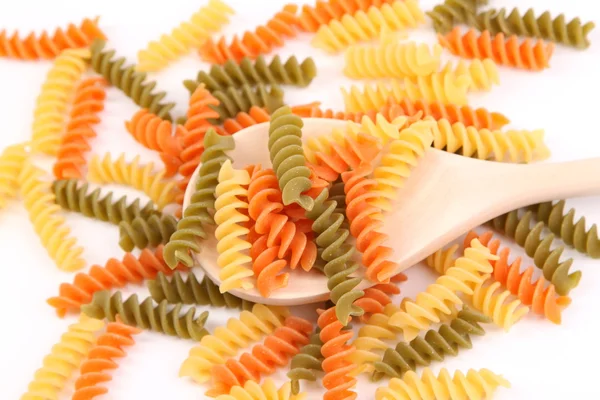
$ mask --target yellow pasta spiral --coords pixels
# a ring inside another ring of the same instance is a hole
[[[248,278],[254,275],[251,265],[252,258],[243,252],[250,249],[252,245],[244,239],[250,230],[241,224],[250,220],[248,216],[238,211],[248,209],[247,186],[250,181],[249,173],[245,170],[234,170],[230,160],[226,160],[222,166],[218,177],[219,183],[216,188],[215,194],[216,198],[214,220],[217,225],[215,236],[218,241],[217,246],[218,253],[217,264],[220,268],[219,277],[221,281],[219,289],[223,293],[236,288],[250,289],[255,286]]]
[[[444,66],[443,71],[453,73],[457,76],[466,75],[470,78],[469,90],[474,91],[487,91],[491,90],[492,86],[500,84],[498,68],[496,63],[491,58],[487,58],[482,60],[478,59],[468,61],[460,60],[454,67],[452,62],[449,62]]]
[[[229,394],[223,394],[216,397],[216,400],[299,400],[305,400],[307,395],[306,393],[299,393],[295,395],[292,392],[290,382],[286,382],[279,388],[277,388],[272,378],[267,378],[262,384],[249,380],[242,386],[233,386]]]
[[[433,269],[440,274],[445,274],[448,269],[454,265],[456,259],[455,254],[459,247],[457,243],[448,248],[439,250],[427,257],[425,261],[428,266]]]
[[[82,314],[77,322],[69,326],[67,331],[61,337],[59,342],[53,346],[51,352],[44,358],[42,367],[35,372],[34,379],[30,382],[26,393],[21,396],[20,400],[58,399],[62,390],[67,382],[78,368],[96,342],[96,333],[104,327],[104,322],[100,320],[92,318]]]
[[[84,267],[86,261],[82,258],[83,248],[78,246],[76,237],[70,236],[70,230],[65,224],[64,218],[59,215],[61,207],[56,204],[55,197],[51,188],[51,182],[44,181],[45,172],[27,160],[19,177],[20,192],[23,198],[24,204],[35,231],[49,255],[55,262],[58,268],[64,271],[74,271]]]
[[[333,20],[327,25],[321,26],[312,41],[312,45],[331,53],[339,51],[350,45],[358,42],[376,38],[385,30],[396,31],[415,27],[425,20],[423,12],[420,8],[417,0],[410,0],[402,1],[398,0],[391,4],[387,3],[380,7],[372,6],[366,11],[359,10],[353,15],[346,14],[339,20]]]
[[[90,51],[86,49],[66,49],[54,61],[46,77],[36,101],[36,105],[34,109],[32,129],[32,151],[56,156],[60,143],[67,116],[67,108],[72,98],[77,83],[86,69],[90,58]]]
[[[255,304],[251,311],[242,311],[237,319],[233,318],[229,319],[226,326],[216,328],[213,334],[203,337],[198,344],[190,350],[188,358],[182,364],[179,372],[180,376],[190,376],[196,383],[201,383],[210,379],[212,366],[218,364],[224,364],[229,357],[235,356],[238,350],[247,346],[251,343],[260,340],[262,336],[270,334],[277,328],[282,326],[286,317],[290,315],[289,309],[285,307],[266,306],[261,304]]]
[[[425,76],[432,74],[439,68],[442,49],[436,42],[431,49],[426,43],[406,42],[399,42],[389,40],[376,45],[355,45],[347,49],[345,53],[345,75],[351,78],[395,78]]]
[[[179,192],[174,181],[164,181],[164,171],[154,172],[154,163],[149,163],[144,165],[140,163],[140,157],[136,156],[131,162],[126,162],[124,152],[114,162],[111,154],[107,153],[101,159],[97,154],[92,158],[89,165],[87,180],[94,183],[105,184],[112,183],[130,186],[145,193],[157,206],[160,209],[174,202],[176,196]]]
[[[528,162],[544,159],[549,156],[549,151],[544,142],[544,130],[527,131],[523,130],[510,130],[505,132],[493,131],[486,129],[477,129],[459,122],[452,124],[445,118],[437,121],[433,129],[434,138],[433,145],[436,149],[442,149],[451,153],[458,153],[464,156],[487,160],[517,162]]]
[[[4,149],[0,155],[0,209],[5,207],[9,199],[14,198],[18,193],[18,177],[22,169],[27,157],[26,146],[25,142],[20,144],[10,145]]]
[[[407,300],[402,306],[401,310],[390,317],[389,324],[402,330],[406,341],[410,341],[416,337],[421,330],[428,329],[432,323],[440,323],[440,316],[451,314],[455,307],[463,303],[457,293],[471,294],[473,286],[482,282],[485,274],[490,274],[494,270],[489,261],[498,259],[498,257],[492,254],[489,249],[482,244],[475,238],[472,243],[473,247],[465,250],[464,256],[456,260],[454,267],[450,268],[423,292],[419,293],[414,301]]]
[[[150,42],[146,48],[138,52],[138,63],[136,69],[139,71],[158,71],[164,68],[171,62],[188,53],[190,49],[199,47],[211,34],[219,31],[225,24],[229,22],[229,15],[234,14],[234,10],[220,0],[209,0],[208,4],[202,7],[192,15],[188,21],[184,21],[178,26],[173,29],[169,35],[163,34],[158,40]]]

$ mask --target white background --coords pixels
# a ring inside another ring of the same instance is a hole
[[[564,314],[563,324],[559,327],[530,314],[507,334],[490,324],[487,337],[473,339],[475,347],[432,367],[437,371],[442,365],[450,370],[487,367],[503,375],[513,383],[512,389],[499,389],[495,399],[597,399],[600,395],[597,374],[599,321],[596,314],[600,303],[600,261],[595,261],[569,250],[566,255],[576,258],[575,267],[584,271],[580,287],[572,292],[573,304]],[[553,152],[552,162],[600,156],[600,133],[598,129],[598,92],[600,88],[600,33],[597,28],[589,37],[593,44],[587,51],[577,51],[558,45],[549,69],[537,74],[501,67],[501,84],[491,92],[469,96],[470,104],[503,112],[512,119],[511,127],[522,129],[545,128],[547,144]],[[76,316],[58,319],[44,300],[57,294],[59,283],[72,281],[73,276],[57,269],[40,244],[20,203],[13,200],[6,209],[0,211],[0,242],[4,275],[0,297],[3,309],[0,333],[0,399],[14,399],[22,395],[44,357]],[[168,2],[112,1],[21,0],[4,3],[0,15],[0,26],[10,31],[18,29],[25,33],[79,22],[85,16],[101,15],[100,25],[119,54],[134,62],[137,51],[187,17],[205,2],[181,0]],[[202,399],[205,389],[177,376],[179,366],[194,343],[144,331],[108,385],[110,399]],[[29,139],[35,99],[51,63],[4,60],[0,61],[0,148]],[[342,74],[343,56],[330,56],[309,46],[310,34],[288,42],[278,53],[285,58],[294,53],[300,58],[313,55],[318,67],[318,76],[308,89],[286,88],[286,102],[293,105],[320,99],[326,107],[343,108],[339,86],[352,84]],[[127,152],[129,159],[140,153],[145,161],[157,161],[156,155],[138,145],[124,129],[124,123],[138,108],[116,89],[110,88],[93,150],[97,154]],[[123,251],[118,247],[118,229],[110,224],[92,221],[76,214],[68,214],[68,223],[84,248],[86,262],[103,264],[110,257],[122,258]],[[195,53],[159,73],[150,75],[158,80],[158,88],[169,91],[168,99],[177,102],[175,117],[185,113],[188,96],[181,82],[207,66]],[[508,1],[492,0],[495,7],[533,7],[538,15],[547,8],[555,15],[563,11],[568,19],[579,16],[585,21],[600,21],[600,7],[592,0],[555,1],[541,0]],[[238,11],[225,31],[228,36],[252,28],[268,18],[283,5],[284,1],[227,1]],[[410,280],[402,286],[403,295],[414,296],[436,277],[419,265],[408,272]],[[600,222],[600,197],[568,200],[568,205],[577,207],[577,215],[586,215],[588,224]],[[211,331],[238,312],[211,310],[208,327]],[[433,43],[436,37],[428,21],[421,29],[411,32],[411,39]],[[357,389],[360,399],[372,399],[376,388],[361,376]],[[146,295],[145,286],[129,287],[125,292]],[[309,400],[320,398],[319,388],[310,386]],[[422,8],[428,11],[437,1],[422,0]],[[40,159],[40,165],[50,168],[52,160]],[[118,188],[120,193],[138,196],[142,194]],[[282,384],[285,370],[276,375]]]

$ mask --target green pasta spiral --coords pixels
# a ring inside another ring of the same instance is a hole
[[[563,13],[553,19],[548,10],[537,17],[532,9],[528,9],[522,16],[517,8],[512,9],[508,17],[506,16],[507,10],[503,8],[499,10],[492,9],[478,14],[476,25],[481,30],[488,30],[493,36],[498,33],[502,33],[507,36],[514,35],[539,38],[581,49],[589,47],[590,43],[587,37],[589,33],[593,30],[595,26],[594,22],[588,22],[583,25],[579,18],[575,18],[567,22]]]
[[[114,192],[108,192],[103,198],[100,188],[96,189],[88,194],[88,184],[84,183],[80,187],[78,179],[68,179],[66,180],[57,180],[53,182],[52,187],[57,202],[63,209],[80,213],[87,217],[94,218],[103,221],[110,222],[117,225],[123,221],[131,223],[135,217],[146,219],[153,215],[161,215],[160,211],[156,210],[152,202],[147,202],[144,207],[140,207],[140,200],[139,198],[129,205],[126,196],[123,196],[114,202],[112,198]]]
[[[446,0],[442,3],[437,5],[430,11],[425,13],[432,19],[434,30],[442,35],[452,30],[453,26],[462,23],[473,26],[477,23],[476,15],[478,6],[487,4],[489,0]]]
[[[208,91],[224,90],[231,87],[237,88],[245,85],[268,84],[272,85],[281,84],[293,85],[301,87],[308,86],[316,75],[317,71],[313,58],[308,57],[300,63],[294,55],[283,63],[279,55],[274,57],[270,63],[266,62],[265,56],[261,55],[253,60],[247,57],[243,58],[239,64],[231,59],[222,65],[215,64],[211,67],[210,72],[200,71],[196,80],[187,80],[183,83],[192,94],[202,82]]]
[[[221,104],[209,106],[216,111],[220,116],[219,120],[210,122],[219,123],[228,118],[234,117],[240,112],[248,112],[252,106],[264,107],[270,113],[283,105],[283,98],[284,92],[279,86],[273,85],[269,88],[262,84],[258,84],[254,89],[251,85],[244,84],[238,89],[231,87],[224,90],[213,91],[212,94]]]
[[[289,371],[287,376],[291,381],[291,389],[293,394],[296,395],[300,392],[300,388],[299,381],[302,380],[312,381],[313,382],[317,380],[317,376],[315,371],[323,371],[322,366],[322,362],[324,358],[321,353],[321,348],[323,343],[320,337],[320,333],[317,327],[317,331],[310,336],[309,343],[302,347],[299,353],[292,358]]]
[[[119,245],[123,250],[129,252],[136,248],[143,249],[147,247],[154,247],[167,242],[176,229],[177,225],[177,221],[172,215],[153,215],[148,218],[137,217],[133,219],[131,223],[123,220],[119,225],[120,234]]]
[[[160,103],[166,96],[165,92],[153,92],[157,82],[151,81],[146,81],[147,75],[143,72],[136,72],[134,64],[124,68],[125,58],[118,58],[114,59],[115,54],[115,50],[104,50],[106,42],[97,38],[90,47],[92,68],[109,82],[122,91],[135,102],[139,106],[147,109],[152,113],[166,120],[171,121],[170,111],[175,107],[175,103]]]
[[[317,234],[316,243],[320,250],[320,257],[325,261],[324,272],[328,279],[328,288],[331,292],[330,297],[336,307],[336,315],[339,321],[346,325],[349,315],[358,316],[363,315],[364,311],[353,303],[363,296],[365,292],[354,289],[361,282],[361,278],[348,276],[359,268],[358,264],[352,260],[355,248],[348,241],[350,234],[349,230],[340,228],[344,222],[344,216],[335,212],[337,205],[336,201],[328,200],[329,190],[325,189],[315,198],[313,210],[306,212],[307,217],[313,221],[312,229]]]
[[[341,176],[334,182],[329,190],[329,200],[335,201],[337,204],[337,208],[335,209],[335,213],[341,213],[346,219],[346,195],[344,189],[344,184],[342,180]],[[347,227],[347,222],[346,220],[342,226]]]
[[[148,281],[147,285],[152,298],[158,302],[165,300],[170,304],[181,303],[186,304],[209,305],[217,307],[236,308],[242,310],[251,310],[254,303],[237,297],[228,292],[222,293],[219,290],[218,285],[214,284],[206,275],[199,283],[194,273],[189,273],[187,279],[183,277],[180,272],[176,271],[169,277],[159,272],[154,280]]]
[[[191,306],[185,314],[181,314],[183,303],[176,304],[170,311],[166,299],[156,306],[150,297],[146,298],[140,305],[136,293],[123,301],[121,292],[117,291],[111,296],[107,290],[94,293],[91,302],[81,307],[81,311],[92,318],[101,319],[105,318],[109,321],[114,322],[118,316],[123,323],[143,329],[151,330],[186,339],[192,339],[198,341],[208,333],[204,326],[209,314],[206,310],[195,317],[196,309]]]
[[[572,258],[561,262],[560,258],[564,250],[563,246],[552,249],[552,243],[554,239],[554,235],[550,234],[542,239],[542,233],[545,225],[540,221],[531,229],[532,211],[527,211],[520,219],[516,210],[495,218],[491,222],[492,226],[500,232],[514,239],[516,243],[525,249],[527,255],[533,258],[535,265],[543,271],[544,277],[554,285],[557,293],[560,295],[566,295],[579,284],[582,275],[581,271],[569,272],[573,262]]]
[[[204,138],[204,151],[200,158],[201,164],[195,187],[195,191],[191,197],[190,202],[183,213],[183,217],[177,224],[177,229],[171,236],[164,249],[164,257],[168,266],[173,269],[180,262],[189,267],[193,266],[193,259],[189,251],[200,252],[200,247],[198,240],[206,238],[205,226],[214,224],[214,220],[209,210],[214,209],[215,197],[215,190],[218,183],[218,174],[223,163],[230,158],[225,154],[235,148],[234,138],[230,136],[219,136],[214,129],[209,129]]]
[[[276,174],[282,194],[283,205],[296,203],[306,210],[312,209],[314,203],[312,198],[301,194],[311,188],[312,184],[310,179],[311,171],[307,166],[301,139],[303,123],[301,118],[293,114],[289,106],[285,106],[280,108],[272,114],[269,129],[268,147],[273,168]]]
[[[383,359],[374,363],[375,370],[372,377],[375,382],[386,375],[392,377],[401,378],[408,371],[413,371],[419,366],[429,366],[432,361],[443,361],[446,354],[456,356],[460,348],[471,349],[472,345],[470,335],[485,335],[484,329],[478,323],[490,323],[492,319],[474,310],[470,309],[465,306],[449,324],[442,324],[437,330],[431,329],[422,337],[418,336],[409,343],[399,342],[396,347],[386,349]]]
[[[550,230],[553,233],[568,245],[583,253],[587,254],[593,258],[600,258],[600,239],[598,238],[597,225],[592,225],[590,229],[586,231],[586,222],[585,217],[582,217],[575,223],[575,209],[571,208],[566,214],[564,211],[566,201],[562,200],[554,204],[550,202],[541,203],[533,206],[531,208],[535,215],[537,220],[542,221]]]

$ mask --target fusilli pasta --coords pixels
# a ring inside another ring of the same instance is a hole
[[[233,117],[241,111],[249,111],[252,106],[264,107],[268,112],[272,112],[283,105],[283,91],[279,86],[275,85],[268,87],[262,84],[258,84],[253,88],[247,84],[242,84],[239,89],[232,87],[226,89],[213,92],[212,95],[218,100],[219,104],[209,106],[219,114],[219,118],[213,122],[222,122],[224,119]]]
[[[479,6],[487,4],[489,0],[446,0],[442,3],[437,5],[430,11],[425,13],[432,19],[434,30],[439,33],[445,33],[451,30],[453,26],[462,23],[469,25],[474,25],[476,20],[476,13]]]
[[[177,221],[172,215],[158,215],[154,214],[146,218],[139,216],[135,217],[131,222],[123,221],[119,222],[119,233],[120,231],[119,244],[124,251],[131,251],[135,248],[144,249],[148,247],[155,247],[161,244],[165,244],[177,228]]]
[[[292,394],[290,383],[285,383],[278,389],[271,378],[267,378],[261,386],[259,384],[251,380],[247,381],[244,386],[234,386],[229,394],[223,394],[216,397],[216,400],[253,400],[256,398],[262,400],[306,400],[306,393]]]
[[[323,357],[321,353],[321,348],[323,344],[317,327],[317,331],[309,337],[309,343],[303,346],[300,350],[300,352],[292,357],[290,365],[290,370],[287,374],[291,384],[291,392],[296,395],[300,392],[299,380],[317,381],[317,376],[315,371],[323,371],[322,366]]]
[[[17,196],[19,189],[19,175],[28,157],[27,148],[27,144],[23,143],[7,146],[0,154],[0,209],[4,208],[7,204],[8,200]]]
[[[237,114],[234,118],[230,118],[226,119],[223,123],[223,129],[225,133],[231,135],[245,128],[261,123],[270,121],[270,114],[264,109],[260,107],[256,106],[252,106],[247,113],[242,111]]]
[[[333,20],[340,20],[345,14],[353,14],[360,10],[367,11],[371,6],[380,7],[386,3],[392,3],[396,0],[317,0],[315,6],[307,5],[303,5],[299,18],[302,29],[309,32],[316,32],[322,25],[326,25]]]

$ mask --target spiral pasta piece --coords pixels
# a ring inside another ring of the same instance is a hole
[[[408,343],[400,342],[393,348],[387,348],[382,360],[374,363],[373,380],[378,380],[385,376],[400,378],[408,371],[413,371],[420,366],[428,367],[432,361],[443,361],[446,355],[456,356],[461,348],[468,349],[472,348],[471,335],[484,335],[486,331],[478,324],[491,322],[490,318],[465,306],[449,324],[443,324],[436,330],[431,329],[422,337],[418,336]]]
[[[68,114],[67,109],[71,101],[78,83],[88,65],[91,52],[87,49],[68,49],[58,55],[47,74],[36,101],[33,117],[31,143],[32,151],[36,153],[40,152],[51,155],[56,155],[58,150]]]
[[[192,94],[202,82],[209,91],[223,91],[230,87],[239,88],[245,85],[255,85],[259,84],[278,85],[283,84],[304,87],[308,86],[317,74],[316,64],[312,58],[308,57],[300,63],[295,55],[290,57],[284,62],[277,54],[269,63],[264,56],[260,55],[255,59],[244,57],[239,63],[232,59],[228,60],[222,65],[213,65],[209,72],[199,71],[196,80],[187,80],[183,83]]]
[[[385,30],[396,31],[415,27],[424,22],[424,14],[420,8],[417,0],[406,0],[404,1],[396,1],[390,4],[386,3],[380,7],[372,6],[365,11],[360,10],[352,15],[345,14],[340,20],[333,20],[319,28],[311,44],[316,47],[324,50],[329,53],[335,53],[355,43],[375,38]]]
[[[534,71],[539,71],[549,67],[549,62],[554,52],[554,44],[540,40],[533,42],[530,38],[520,42],[516,35],[512,35],[507,38],[501,32],[492,36],[489,31],[485,31],[478,35],[474,29],[470,29],[463,36],[461,28],[457,27],[444,36],[438,34],[438,41],[443,47],[448,49],[451,53],[464,58],[477,59],[492,59],[496,64]]]
[[[112,183],[130,186],[145,193],[156,205],[161,210],[166,206],[173,202],[177,193],[177,190],[174,182],[164,180],[164,171],[154,173],[154,163],[140,164],[140,157],[136,156],[130,163],[125,160],[125,153],[120,154],[114,161],[111,153],[106,153],[101,159],[97,154],[90,160],[87,178],[89,182],[104,184]]]
[[[442,34],[450,31],[454,25],[463,23],[469,25],[476,25],[476,14],[479,6],[487,4],[489,0],[446,0],[442,3],[437,5],[430,11],[426,12],[427,16],[432,20],[434,29],[437,32]]]
[[[472,126],[468,127],[461,123],[450,124],[449,120],[441,119],[433,126],[433,147],[442,150],[452,153],[457,153],[469,157],[475,157],[479,159],[510,162],[516,163],[521,162],[529,163],[533,161],[545,159],[549,156],[549,151],[544,142],[544,130],[525,131],[527,130],[492,131],[485,129],[478,130]]]
[[[544,222],[552,232],[566,244],[573,247],[580,252],[584,253],[593,258],[600,258],[600,239],[598,238],[597,225],[593,224],[589,229],[586,229],[586,224],[585,217],[582,217],[575,223],[575,209],[571,208],[568,212],[564,212],[565,203],[564,199],[555,203],[547,202],[538,204],[531,207],[537,219]]]
[[[170,177],[177,173],[181,164],[180,155],[182,151],[181,138],[187,134],[186,128],[177,124],[173,135],[173,124],[169,121],[163,119],[151,113],[146,109],[141,109],[133,116],[131,120],[125,123],[126,128],[137,141],[149,149],[159,152],[161,159],[165,166],[165,177]]]
[[[510,384],[507,380],[487,369],[476,370],[472,369],[468,370],[466,374],[457,370],[452,377],[446,368],[442,368],[437,376],[428,368],[425,368],[419,377],[414,371],[407,372],[402,379],[396,378],[391,379],[388,387],[379,387],[376,391],[375,400],[408,400],[417,398],[427,400],[451,400],[455,399],[476,400],[489,399],[499,386],[509,388]]]
[[[335,111],[331,109],[323,109],[318,106],[321,105],[318,102],[314,103],[291,107],[294,114],[304,118],[323,118],[344,120],[348,120],[359,123],[362,121],[363,117],[367,117],[372,121],[376,121],[377,115],[381,115],[386,121],[390,122],[401,116],[406,116],[406,114],[398,104],[385,105],[376,110],[371,110],[364,112],[351,112]],[[412,118],[411,116],[411,121],[421,119],[422,113],[416,112]]]
[[[424,43],[387,41],[374,45],[357,45],[349,47],[345,52],[345,61],[344,74],[348,77],[356,79],[361,78],[396,78],[426,76],[436,72],[440,65],[440,59],[442,48],[438,43],[431,47]]]
[[[263,84],[258,84],[253,89],[249,84],[244,84],[238,89],[231,87],[213,92],[212,95],[218,100],[219,104],[210,106],[219,114],[219,118],[215,122],[221,122],[226,119],[234,117],[240,112],[246,112],[250,110],[252,106],[264,107],[270,113],[283,106],[283,91],[279,86],[275,85],[268,87]]]
[[[244,386],[233,386],[229,394],[223,394],[216,397],[216,400],[305,400],[307,395],[306,393],[292,393],[290,382],[285,383],[278,389],[271,378],[267,378],[262,385],[250,380],[245,383]]]
[[[194,307],[189,308],[185,314],[181,314],[182,304],[178,303],[169,311],[167,301],[162,301],[156,306],[149,296],[140,304],[136,294],[132,295],[123,301],[121,292],[117,291],[111,296],[109,291],[100,291],[93,294],[91,303],[82,305],[81,309],[83,313],[94,318],[104,319],[113,322],[118,318],[125,324],[143,329],[151,330],[173,336],[198,341],[209,332],[203,327],[208,317],[208,311],[203,312],[196,316]]]
[[[223,64],[228,60],[234,60],[239,63],[245,57],[252,59],[256,58],[260,55],[272,52],[275,48],[283,46],[285,40],[296,36],[299,25],[299,19],[297,15],[297,6],[293,4],[287,4],[277,13],[263,25],[259,25],[254,31],[246,31],[243,35],[239,36],[235,35],[229,44],[224,36],[217,40],[208,39],[199,49],[200,57],[205,61],[215,64]]]
[[[137,71],[158,71],[163,69],[170,63],[187,54],[192,48],[196,48],[203,44],[212,34],[217,32],[223,28],[223,26],[229,22],[229,16],[234,14],[234,10],[221,0],[209,0],[207,4],[196,11],[187,21],[183,21],[168,34],[162,34],[158,40],[149,41],[148,46],[137,53],[138,64],[136,68]]]
[[[146,73],[136,71],[135,65],[124,67],[126,60],[122,57],[114,59],[115,54],[115,50],[105,50],[106,41],[96,39],[90,47],[91,57],[91,66],[97,73],[103,76],[111,84],[116,87],[133,100],[135,104],[166,120],[171,120],[170,112],[175,105],[174,103],[160,103],[166,96],[166,92],[154,92],[156,81],[146,81],[147,76]]]
[[[242,311],[237,319],[233,318],[229,319],[226,326],[216,328],[213,334],[202,338],[199,344],[190,350],[188,358],[182,364],[179,372],[179,376],[188,376],[198,383],[202,383],[210,379],[213,365],[224,364],[228,357],[235,356],[238,350],[247,346],[252,342],[258,341],[262,336],[270,334],[277,328],[283,326],[284,319],[290,315],[289,309],[282,307],[267,306],[260,304],[255,304],[251,311]]]
[[[265,338],[262,344],[255,345],[250,352],[245,352],[237,359],[229,359],[223,364],[214,365],[211,369],[214,387],[205,394],[210,396],[230,393],[231,387],[244,385],[248,381],[259,381],[263,375],[274,373],[277,367],[282,367],[288,364],[290,358],[298,353],[301,347],[309,342],[308,336],[312,330],[312,324],[307,320],[294,316],[290,316],[285,319],[283,326],[277,328]]]
[[[531,8],[527,10],[524,14],[521,14],[517,8],[512,9],[507,17],[507,10],[503,8],[499,10],[491,9],[478,14],[476,19],[479,29],[488,31],[493,35],[501,32],[507,35],[512,35],[534,37],[562,44],[580,49],[588,48],[590,43],[587,37],[589,33],[594,29],[595,23],[591,21],[583,24],[579,18],[575,18],[568,22],[562,13],[553,19],[549,11],[546,11],[537,17]]]
[[[309,338],[309,343],[304,345],[297,354],[292,357],[290,366],[290,370],[287,374],[291,384],[291,392],[295,395],[299,394],[300,390],[299,380],[305,380],[313,382],[317,380],[316,371],[323,371],[322,366],[323,357],[321,353],[321,348],[323,344],[322,340],[321,340],[318,328]]]
[[[233,118],[226,119],[223,123],[223,129],[226,134],[232,135],[243,129],[261,123],[270,121],[270,114],[263,108],[256,106],[252,106],[248,112],[240,112]]]
[[[441,249],[432,254],[427,257],[425,261],[428,266],[436,271],[439,275],[445,274],[447,270],[453,266],[456,260],[455,254],[459,247],[457,243],[445,249]]]
[[[36,371],[33,379],[29,384],[26,392],[19,398],[23,400],[50,399],[57,399],[68,381],[88,354],[96,342],[96,333],[104,327],[104,322],[96,319],[90,318],[82,314],[76,323],[71,324],[61,337],[59,342],[53,346],[50,353],[44,357],[41,368]]]
[[[303,5],[299,18],[302,29],[309,32],[316,32],[322,25],[326,25],[333,20],[340,20],[345,14],[353,14],[360,10],[367,11],[371,6],[380,7],[384,4],[388,3],[392,3],[396,0],[327,0],[329,1],[318,0],[314,6],[308,5]]]
[[[8,146],[0,153],[0,209],[4,208],[10,199],[17,196],[19,189],[19,175],[28,157],[25,143],[21,143]]]
[[[467,62],[463,60],[459,60],[455,66],[451,61],[445,64],[442,71],[446,73],[452,73],[458,76],[465,75],[470,78],[469,91],[491,91],[492,86],[500,84],[498,68],[496,64],[492,59],[487,58],[482,60],[477,59]]]
[[[141,330],[124,324],[120,322],[109,322],[106,327],[106,332],[99,336],[96,343],[90,350],[86,360],[84,360],[80,367],[80,374],[75,383],[75,391],[71,400],[87,400],[108,393],[108,389],[100,384],[111,381],[112,377],[109,371],[116,369],[118,365],[115,359],[125,357],[126,355],[124,348],[135,344],[134,335],[139,334]]]
[[[562,261],[560,259],[564,250],[564,246],[552,248],[552,243],[554,239],[554,234],[548,234],[542,238],[544,226],[542,221],[538,222],[532,229],[531,226],[532,212],[528,211],[520,219],[517,211],[515,210],[496,218],[491,221],[493,227],[507,236],[514,239],[517,244],[525,249],[526,254],[533,258],[535,266],[542,270],[544,278],[550,282],[555,286],[557,294],[562,296],[566,295],[574,288],[578,286],[582,275],[581,271],[569,272],[573,262],[572,258]]]
[[[165,259],[170,268],[174,268],[180,262],[190,268],[194,261],[189,251],[198,253],[201,249],[198,240],[207,238],[205,230],[207,226],[213,225],[215,221],[209,212],[215,205],[215,190],[218,184],[219,171],[224,162],[229,159],[226,152],[234,149],[235,144],[232,137],[220,136],[211,128],[204,137],[203,144],[204,150],[200,158],[202,162],[196,183],[195,191],[191,197],[190,202],[184,211],[183,218],[178,221],[176,230],[171,236],[165,248]]]
[[[78,27],[72,23],[65,29],[57,28],[51,36],[45,31],[38,37],[32,32],[24,38],[19,37],[18,30],[11,34],[5,30],[0,31],[0,57],[4,57],[25,60],[54,59],[62,52],[66,50],[73,49],[87,48],[95,38],[104,40],[107,38],[98,26],[99,18],[97,17],[93,19],[85,18]]]
[[[46,172],[33,165],[31,161],[27,159],[20,173],[18,180],[25,208],[35,231],[48,254],[54,261],[59,269],[68,272],[80,269],[85,266],[85,261],[82,257],[83,248],[79,246],[76,238],[70,235],[70,229],[66,226],[64,218],[59,215],[60,206],[55,203],[55,197],[51,189],[51,183],[43,180]]]
[[[389,320],[389,324],[402,330],[405,340],[411,341],[423,330],[427,329],[432,323],[438,323],[442,315],[449,315],[454,307],[462,305],[462,301],[457,294],[462,292],[467,295],[473,294],[473,286],[480,284],[485,280],[484,274],[488,274],[494,271],[489,261],[498,259],[498,257],[492,254],[489,249],[482,245],[478,240],[474,239],[471,247],[465,250],[464,256],[456,260],[454,267],[450,268],[423,292],[417,295],[414,301],[409,300],[403,303],[400,311],[392,315]]]
[[[171,236],[177,228],[178,221],[171,215],[152,215],[146,219],[142,217],[135,217],[131,222],[123,221],[119,223],[119,231],[120,233],[119,244],[122,249],[127,252],[131,251],[135,248],[144,249],[148,247],[154,247],[168,242]]]

